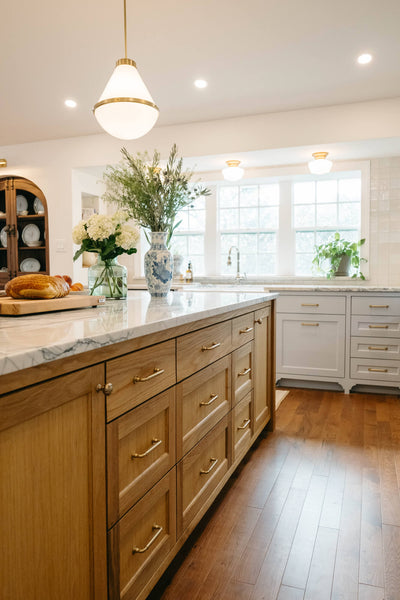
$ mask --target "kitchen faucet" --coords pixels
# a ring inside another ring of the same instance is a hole
[[[237,246],[231,246],[228,253],[227,264],[229,266],[231,266],[232,262],[231,254],[232,250],[236,250],[237,256],[237,272],[235,278],[237,283],[240,283],[241,280],[246,278],[246,276],[241,274],[240,271],[240,252]]]

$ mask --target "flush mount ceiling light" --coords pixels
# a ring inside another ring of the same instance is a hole
[[[7,160],[3,158],[1,159],[0,160],[0,167],[7,167]]]
[[[72,99],[66,99],[64,103],[68,108],[75,108],[77,106],[77,102]]]
[[[368,53],[365,53],[358,56],[357,61],[360,64],[367,64],[371,62],[372,60],[372,55]]]
[[[308,162],[308,166],[311,173],[316,174],[324,174],[330,172],[333,162],[327,159],[328,152],[316,152],[311,155],[315,158]]]
[[[124,0],[124,26],[125,48],[125,58],[117,60],[115,68],[102,94],[93,109],[94,114],[101,127],[109,134],[120,139],[130,140],[141,137],[151,130],[159,117],[159,110],[150,94],[137,69],[135,62],[127,57],[126,0]]]
[[[243,168],[239,167],[241,161],[237,160],[228,160],[226,162],[227,166],[222,171],[223,176],[225,180],[230,181],[236,181],[240,180],[243,176],[244,172]]]
[[[207,87],[208,85],[207,81],[206,81],[202,79],[198,79],[194,81],[195,88],[196,87],[200,89],[203,89]]]

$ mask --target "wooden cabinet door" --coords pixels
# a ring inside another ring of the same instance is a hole
[[[16,276],[17,263],[16,256],[16,220],[15,203],[12,196],[13,192],[11,182],[12,180],[8,178],[2,178],[0,181],[0,289],[4,288],[6,282],[10,279]]]
[[[0,469],[1,475],[0,498],[0,545],[2,552],[0,571],[1,596],[14,600],[60,599],[69,600],[105,600],[107,596],[105,448],[105,401],[103,393],[96,393],[96,385],[103,381],[104,369],[99,365],[76,372],[0,397]]]
[[[261,429],[266,425],[273,415],[274,405],[274,381],[273,338],[271,308],[265,307],[255,312],[254,354],[254,434],[257,436]]]

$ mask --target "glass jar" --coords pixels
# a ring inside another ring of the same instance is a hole
[[[99,255],[96,263],[89,268],[88,273],[88,283],[90,295],[101,296],[113,299],[122,299],[127,297],[127,268],[117,262],[117,258],[105,260],[102,260]]]

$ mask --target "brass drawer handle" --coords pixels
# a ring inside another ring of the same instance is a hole
[[[202,346],[201,351],[204,352],[208,350],[212,350],[215,349],[221,345],[221,343],[217,343],[213,342],[211,346]]]
[[[152,445],[143,453],[135,453],[130,456],[132,460],[136,458],[142,458],[147,456],[161,444],[162,444],[162,440],[156,439],[158,438],[153,438],[151,442]]]
[[[257,324],[260,324],[261,326],[263,319],[261,318],[259,318],[255,320],[256,325]]]
[[[301,306],[304,307],[319,307],[319,303],[301,303]]]
[[[239,334],[245,334],[250,332],[253,331],[253,327],[247,327],[244,329],[239,331]]]
[[[369,307],[372,308],[385,308],[385,309],[389,308],[389,305],[371,305],[370,303]]]
[[[199,406],[208,406],[212,404],[217,398],[218,400],[219,395],[217,394],[213,395],[212,393],[210,396],[210,399],[207,401],[200,402]]]
[[[154,372],[149,375],[145,377],[135,376],[133,378],[133,383],[144,382],[148,381],[164,373],[165,371],[164,369],[154,368]]]
[[[238,373],[238,377],[243,376],[245,376],[251,372],[251,368],[249,367],[244,370]]]
[[[388,329],[389,327],[389,325],[371,325],[370,323],[369,328],[374,329]]]
[[[387,373],[388,371],[388,369],[374,368],[368,368],[368,371],[372,372],[376,372]]]
[[[147,551],[156,540],[157,538],[161,533],[163,529],[163,527],[159,525],[155,524],[152,526],[152,530],[156,532],[146,545],[143,548],[133,547],[132,552],[132,554],[139,553],[143,553]]]
[[[247,428],[250,424],[251,420],[250,419],[246,419],[243,423],[242,425],[237,427],[238,430],[243,430]]]
[[[110,395],[112,393],[113,389],[113,384],[111,383],[106,383],[105,385],[99,384],[97,384],[96,388],[96,392],[104,391],[105,396],[106,395]]]
[[[383,351],[387,351],[388,349],[388,347],[371,346],[368,346],[368,350]]]
[[[218,462],[218,459],[216,458],[210,458],[210,462],[211,464],[209,468],[210,469],[205,470],[201,469],[200,472],[201,475],[205,474],[209,474],[214,468]]]
[[[302,322],[301,325],[303,326],[307,326],[318,327],[319,325],[319,323],[314,323]]]

